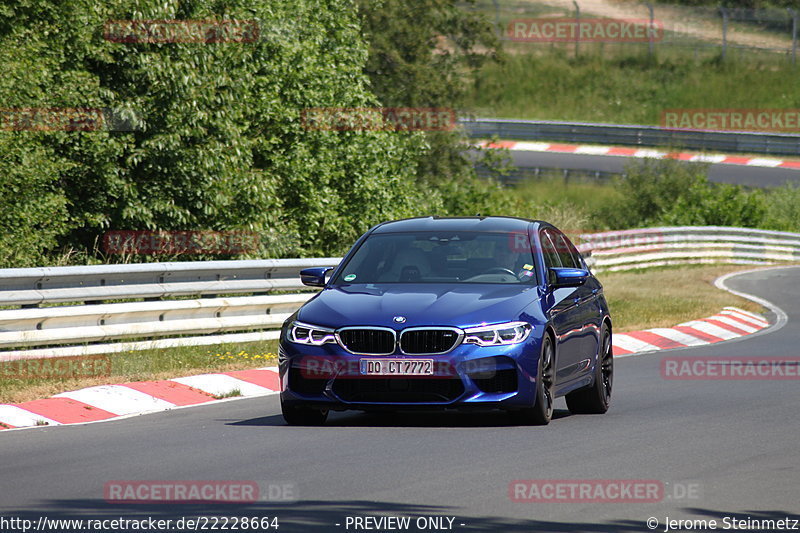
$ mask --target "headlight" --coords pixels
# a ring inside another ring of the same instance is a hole
[[[506,323],[488,326],[481,326],[464,329],[465,335],[463,343],[475,344],[481,346],[506,345],[518,344],[524,341],[533,329],[531,325],[526,322],[510,322]]]
[[[326,328],[299,322],[293,322],[289,330],[288,336],[290,341],[295,343],[307,345],[322,345],[328,343],[336,343],[333,329]]]

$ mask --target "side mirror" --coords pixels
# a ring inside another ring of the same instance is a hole
[[[587,270],[571,268],[554,267],[549,270],[549,278],[548,280],[551,286],[555,288],[570,287],[576,287],[584,284],[588,278],[590,274]]]
[[[333,267],[312,267],[301,270],[300,275],[301,281],[304,285],[314,287],[324,287],[326,283],[325,277],[327,272],[333,269]]]

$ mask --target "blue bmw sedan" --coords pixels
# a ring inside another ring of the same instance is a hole
[[[362,235],[336,268],[307,268],[300,273],[304,285],[323,288],[283,324],[279,354],[282,411],[286,422],[293,425],[324,424],[330,410],[470,409],[485,408],[506,410],[518,423],[543,425],[550,422],[555,397],[564,396],[572,413],[605,413],[609,406],[613,380],[612,323],[601,285],[589,271],[580,253],[562,232],[546,222],[506,217],[424,217],[381,223]]]

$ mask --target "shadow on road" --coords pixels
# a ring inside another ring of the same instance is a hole
[[[447,412],[437,411],[394,411],[372,412],[351,411],[347,412],[332,412],[325,426],[338,427],[429,427],[433,428],[484,427],[514,427],[519,425],[514,422],[508,414],[500,411],[481,411],[471,412],[451,411]],[[227,425],[240,426],[288,426],[281,415],[273,415],[232,422]],[[555,409],[553,415],[553,421],[572,416],[567,409]]]

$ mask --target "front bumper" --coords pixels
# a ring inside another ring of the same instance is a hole
[[[512,410],[533,405],[536,385],[535,379],[541,340],[537,328],[524,343],[507,346],[479,346],[463,343],[448,353],[437,355],[404,355],[399,352],[388,356],[353,355],[334,343],[317,346],[300,345],[282,338],[279,357],[282,402],[288,405],[311,406],[333,410],[378,410],[382,408],[423,409],[468,409],[495,408]],[[362,358],[429,359],[433,361],[433,376],[365,376],[360,373],[360,362]]]

